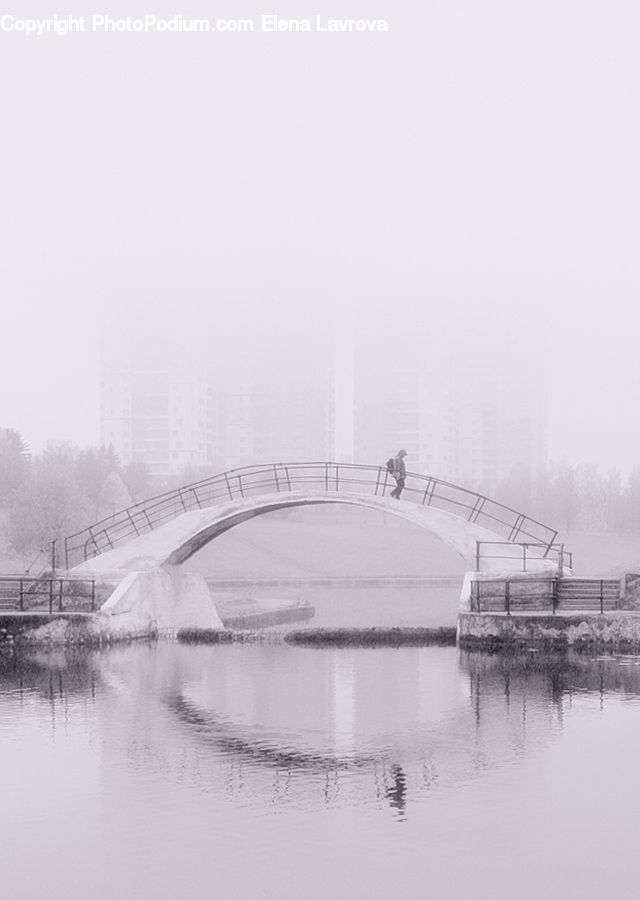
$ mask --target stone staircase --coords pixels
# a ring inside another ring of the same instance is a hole
[[[566,612],[577,611],[590,611],[613,610],[617,608],[620,592],[620,580],[611,578],[605,579],[570,577],[564,577],[558,581],[558,610]]]

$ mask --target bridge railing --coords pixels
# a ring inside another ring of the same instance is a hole
[[[139,502],[65,538],[65,552],[67,568],[108,550],[125,541],[154,529],[186,512],[267,493],[311,492],[371,494],[375,496],[387,496],[397,484],[384,466],[377,466],[328,462],[298,463],[294,462],[245,467],[227,471]],[[424,506],[431,506],[487,528],[510,543],[527,541],[542,544],[549,550],[557,535],[556,531],[528,516],[476,492],[428,475],[408,472],[401,500]]]
[[[476,571],[480,571],[484,568],[483,563],[496,560],[517,564],[526,572],[535,566],[535,559],[550,558],[558,565],[559,574],[561,575],[565,567],[571,569],[573,565],[572,553],[564,548],[564,544],[553,543],[549,545],[543,543],[520,541],[516,543],[505,541],[476,541]]]

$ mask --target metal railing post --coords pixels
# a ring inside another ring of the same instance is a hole
[[[558,573],[559,577],[563,577],[564,561],[564,545],[562,542],[559,547],[558,554]]]
[[[58,608],[61,613],[63,610],[63,581],[64,580],[60,579],[59,583],[59,587]]]
[[[49,579],[49,596],[50,612],[52,612],[53,604],[53,579]]]
[[[480,570],[480,541],[476,541],[476,571],[479,572]]]
[[[23,581],[24,580],[20,579],[19,592],[19,607],[22,612],[24,609],[24,600],[23,585]]]
[[[558,578],[554,578],[552,584],[552,614],[555,615],[558,604],[558,584],[559,586]]]
[[[140,533],[139,531],[129,509],[128,508],[127,513],[129,521],[135,532],[138,537]]]
[[[95,587],[96,583],[94,579],[91,582],[92,587],[91,596],[91,611],[95,611],[95,602],[96,592]]]
[[[511,615],[510,604],[510,582],[507,577],[505,580],[505,607],[507,615]]]

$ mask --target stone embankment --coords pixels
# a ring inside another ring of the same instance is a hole
[[[565,572],[561,578],[553,573],[537,573],[501,574],[476,572],[466,574],[462,590],[457,632],[457,641],[461,648],[519,650],[542,648],[567,649],[590,649],[610,651],[640,652],[640,575],[628,574],[621,578],[581,578]]]
[[[69,612],[49,614],[24,612],[26,613],[4,614],[0,617],[0,648],[24,645],[100,646],[124,639],[110,633],[101,625],[98,614]],[[146,632],[135,635],[128,635],[126,639],[151,639],[157,637],[157,631],[150,627]]]
[[[458,618],[457,640],[460,647],[471,649],[482,648],[512,651],[543,648],[558,649],[579,649],[640,652],[640,615],[636,612],[615,611],[602,613],[561,614],[533,613],[511,615],[484,613],[461,612]]]
[[[118,642],[130,642],[136,640],[155,640],[160,637],[178,636],[186,641],[204,643],[218,643],[230,640],[244,641],[263,640],[267,637],[282,640],[282,633],[274,634],[274,628],[308,620],[316,613],[313,607],[300,601],[264,600],[230,604],[220,616],[208,617],[212,625],[182,627],[158,616],[158,606],[151,607],[142,614],[140,603],[135,610],[135,615],[131,615],[128,607],[115,613],[102,610],[92,613],[67,611],[50,614],[42,612],[26,612],[4,613],[0,615],[0,647],[23,645],[103,646]]]

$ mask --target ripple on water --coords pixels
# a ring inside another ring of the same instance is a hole
[[[49,658],[44,654],[0,665],[0,764],[6,774],[0,792],[2,807],[13,812],[0,823],[0,845],[12,853],[16,871],[32,873],[6,885],[15,895],[39,897],[34,885],[39,870],[52,872],[56,889],[74,897],[74,885],[58,862],[74,841],[76,878],[105,871],[115,857],[136,896],[208,896],[212,861],[226,896],[326,896],[390,896],[401,890],[407,895],[428,876],[439,897],[455,896],[451,872],[481,891],[491,889],[485,861],[499,857],[506,873],[530,866],[526,891],[546,887],[544,871],[530,873],[531,840],[541,855],[554,853],[558,840],[548,823],[563,819],[565,854],[553,857],[562,877],[572,875],[572,848],[591,848],[592,834],[583,827],[597,813],[599,843],[606,850],[613,834],[621,853],[633,853],[633,830],[619,826],[633,815],[640,790],[634,751],[640,730],[634,708],[640,696],[640,658],[536,654],[514,657],[459,652],[454,648],[351,649],[319,650],[282,645],[195,647],[166,644]],[[594,873],[589,881],[576,876],[581,898],[602,884]],[[38,846],[38,864],[34,870],[31,847]],[[490,895],[509,896],[497,884]],[[626,874],[624,861],[613,882]]]

